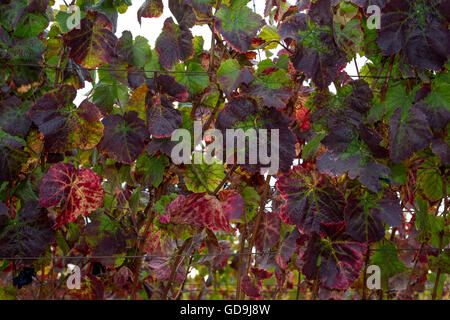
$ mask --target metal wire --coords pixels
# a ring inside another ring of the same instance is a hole
[[[121,72],[140,72],[147,73],[145,72],[151,73],[174,74],[195,74],[199,75],[204,74],[216,74],[216,72],[202,71],[188,71],[166,70],[142,70],[120,69],[116,69],[94,68],[84,68],[85,70],[92,71],[98,71]],[[417,79],[420,77],[408,77],[386,76],[356,75],[348,75],[349,77],[354,78],[362,78],[385,79],[392,79],[396,80],[405,79]],[[36,64],[15,64],[9,66],[21,66],[34,67],[54,69],[62,69],[55,66],[42,65]]]
[[[163,255],[128,255],[124,256],[120,255],[110,256],[69,256],[39,257],[0,257],[0,260],[35,260],[44,259],[48,260],[59,259],[92,259],[127,258],[131,259],[144,258],[173,258],[180,257],[184,258],[191,257],[209,257],[230,256],[267,255],[275,255],[279,252],[260,252],[248,253],[238,252],[236,253],[229,253],[207,254],[185,254]],[[391,249],[385,248],[387,249],[368,249],[372,252],[381,251],[419,251],[421,248],[403,248]],[[440,249],[436,248],[422,248],[421,251],[446,251],[450,250],[450,248],[444,248]]]

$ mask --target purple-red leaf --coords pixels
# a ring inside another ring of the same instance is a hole
[[[61,210],[56,218],[54,227],[56,228],[69,222],[75,221],[78,216],[82,215],[87,216],[93,211],[101,207],[103,201],[104,191],[101,185],[102,178],[89,169],[85,169],[77,170],[71,163],[58,163],[50,167],[51,168],[43,178],[40,188],[39,199],[41,207],[49,207],[61,205]]]
[[[105,153],[113,159],[125,163],[131,163],[135,161],[144,149],[146,141],[149,141],[149,135],[144,122],[142,119],[138,118],[138,113],[134,111],[127,113],[123,116],[115,114],[105,117],[102,121],[104,125],[104,135],[98,146],[99,151]]]
[[[75,29],[64,35],[64,41],[67,46],[70,47],[69,56],[71,58],[76,62],[86,68],[94,68],[98,67],[103,63],[109,63],[115,56],[115,49],[117,41],[117,38],[112,31],[113,30],[113,26],[106,15],[97,11],[88,11],[85,18],[81,20],[81,29]]]
[[[319,281],[319,285],[332,289],[345,290],[358,278],[363,262],[363,254],[366,249],[365,245],[351,240],[344,232],[345,228],[344,222],[339,223],[333,223],[323,226],[324,233],[323,238],[315,232],[309,241],[307,249],[304,257],[305,263],[302,270],[308,280],[314,280],[317,274]]]

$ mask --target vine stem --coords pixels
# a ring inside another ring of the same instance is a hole
[[[319,273],[320,267],[316,267],[315,278],[313,283],[312,294],[312,300],[316,300],[318,294],[319,280]]]
[[[137,253],[138,259],[137,257],[135,267],[133,272],[134,278],[132,287],[131,298],[132,300],[136,300],[136,296],[137,292],[136,293],[137,286],[139,279],[139,275],[143,259],[142,257],[144,250],[145,246],[145,242],[146,236],[149,230],[153,223],[154,218],[156,213],[153,209],[153,201],[149,200],[146,207],[144,210],[145,217],[150,214],[142,233],[138,235]]]
[[[253,231],[250,239],[249,246],[247,250],[248,256],[247,254],[246,267],[245,269],[248,274],[248,272],[250,267],[251,257],[251,253],[256,240],[256,238],[258,231],[262,218],[264,211],[270,184],[270,180],[271,176],[269,175],[268,175],[265,182],[264,187],[263,193],[261,199],[258,215],[256,219]]]
[[[416,267],[418,263],[420,255],[425,244],[425,242],[422,242],[417,254],[411,273],[408,279],[407,287],[405,293],[405,299],[408,295],[410,290],[412,279],[413,276],[416,269]]]
[[[388,68],[387,76],[381,93],[381,101],[384,101],[386,96],[386,93],[388,88],[388,84],[391,74],[395,59],[395,55],[391,57]]]
[[[236,293],[235,299],[239,301],[241,293],[242,273],[242,259],[243,255],[239,255],[238,259],[237,274]],[[244,253],[245,249],[245,234],[246,234],[245,230],[241,231],[240,242],[240,247],[239,251],[240,253]]]
[[[363,282],[362,286],[363,286],[362,300],[367,300],[367,283],[366,285],[367,277],[367,270],[369,262],[370,256],[370,245],[367,241],[367,249],[365,257],[365,263],[363,273]]]
[[[172,284],[174,281],[176,276],[176,272],[178,269],[183,258],[183,253],[187,246],[191,244],[192,238],[187,238],[183,243],[177,254],[178,255],[172,267],[170,277],[168,282],[164,290],[161,298],[162,300],[166,300],[170,288],[171,288]]]
[[[265,205],[269,188],[270,175],[268,175],[265,182],[263,192],[260,203],[259,211],[255,221],[254,229],[249,242],[249,245],[246,251],[247,255],[247,259],[245,263],[245,270],[248,275],[249,267],[250,269],[251,255],[252,249],[255,243],[256,237],[265,207]],[[241,299],[241,291],[242,269],[242,261],[243,255],[239,256],[238,269],[238,275],[236,293],[236,299]],[[245,250],[245,232],[242,233],[240,251],[243,253]]]
[[[444,202],[444,209],[443,213],[444,223],[444,230],[441,231],[439,235],[439,248],[442,253],[442,246],[445,227],[447,226],[447,219],[448,201],[446,181],[446,180],[444,177],[443,182]],[[437,291],[439,284],[441,273],[441,268],[438,268],[432,294],[432,300],[436,300],[437,295]]]
[[[377,75],[372,84],[371,89],[373,91],[379,79],[384,68],[385,62],[386,61],[383,61],[378,71]]]

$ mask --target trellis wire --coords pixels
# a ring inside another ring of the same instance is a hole
[[[173,74],[195,74],[199,75],[204,74],[216,74],[216,72],[202,71],[194,71],[160,70],[143,70],[121,69],[115,69],[93,68],[84,68],[85,70],[90,71],[97,71],[120,72],[133,72],[150,73]],[[396,80],[405,79],[419,79],[419,77],[409,77],[387,76],[382,76],[360,75],[361,76],[355,75],[348,75],[349,77],[354,78],[362,78],[385,79],[392,79]],[[14,64],[8,66],[19,66],[32,67],[54,69],[62,69],[64,68],[59,68],[55,66],[42,65],[36,64]]]
[[[279,252],[254,252],[250,253],[238,252],[236,253],[228,253],[206,254],[185,254],[163,255],[128,255],[124,256],[120,255],[110,256],[69,256],[39,257],[0,257],[0,260],[35,260],[44,259],[48,260],[61,259],[107,259],[111,258],[122,259],[154,258],[170,258],[181,257],[185,258],[192,257],[207,257],[230,256],[241,256],[255,255],[253,256],[262,255],[275,255]],[[369,249],[370,252],[380,251],[446,251],[450,250],[450,248],[421,248],[398,248],[394,249],[384,248]]]

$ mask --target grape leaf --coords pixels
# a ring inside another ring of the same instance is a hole
[[[400,201],[397,196],[393,193],[385,191],[382,199],[376,202],[373,202],[368,199],[359,199],[352,195],[347,201],[347,205],[345,209],[345,215],[346,231],[354,240],[366,243],[369,242],[375,242],[384,238],[385,234],[385,229],[382,223],[383,221],[391,226],[396,227],[401,226],[402,220],[402,210],[400,206]]]
[[[214,196],[203,193],[197,193],[186,196],[180,195],[167,206],[166,211],[166,217],[168,217],[170,223],[203,227],[207,227],[213,231],[219,231],[230,232],[234,229],[230,226],[227,210],[229,207],[226,202],[221,202]]]
[[[248,51],[253,39],[259,30],[264,26],[265,22],[259,15],[255,13],[243,3],[234,3],[230,6],[225,5],[221,5],[215,16],[215,30],[222,35],[227,42],[231,45],[233,49],[239,52],[244,52]]]
[[[416,152],[428,146],[432,140],[432,136],[426,116],[416,104],[407,111],[403,107],[398,107],[394,112],[390,119],[389,127],[390,155],[391,160],[395,163],[401,162],[411,157]]]
[[[379,179],[387,177],[390,173],[389,168],[382,164],[374,161],[369,158],[367,158],[359,153],[351,154],[338,152],[326,151],[317,159],[317,168],[322,172],[334,177],[339,177],[348,172],[349,177],[352,179],[358,178],[361,183],[374,192],[380,192],[383,188]]]
[[[186,65],[184,64],[180,64],[175,67],[175,71],[180,71],[183,73],[176,73],[175,80],[179,83],[185,86],[191,94],[198,94],[203,92],[207,88],[210,83],[209,78],[205,71],[199,63],[191,62]]]
[[[345,68],[346,62],[346,57],[344,52],[338,48],[335,42],[332,30],[332,26],[328,25],[319,26],[311,23],[310,19],[314,20],[314,17],[308,18],[303,12],[287,18],[278,31],[282,39],[291,39],[297,41],[296,49],[294,53],[291,57],[291,61],[295,69],[305,73],[307,77],[312,79],[314,83],[319,89],[326,89],[336,77],[341,69]]]
[[[0,181],[12,181],[16,179],[17,175],[20,171],[22,162],[25,162],[27,155],[23,150],[25,146],[25,141],[17,137],[8,134],[0,130]]]
[[[39,201],[41,206],[46,208],[54,206],[61,205],[61,210],[55,220],[54,229],[70,222],[74,222],[78,216],[82,215],[87,216],[93,211],[101,207],[103,201],[104,191],[101,185],[103,179],[90,169],[85,169],[77,170],[72,164],[60,162],[51,166],[47,173],[43,178],[39,191]]]
[[[27,201],[19,211],[14,218],[10,218],[6,213],[0,213],[0,257],[38,257],[45,252],[47,246],[55,240],[55,233],[51,227],[52,225],[45,209],[41,208],[38,201]],[[23,261],[26,264],[33,262],[27,259]]]
[[[105,153],[111,158],[123,163],[130,163],[134,162],[144,149],[146,141],[149,140],[149,135],[143,120],[138,118],[137,112],[131,111],[122,116],[116,114],[105,117],[102,121],[104,125],[104,135],[98,145],[99,151]]]
[[[450,36],[450,32],[445,25],[437,7],[439,1],[422,1],[418,3],[405,0],[389,1],[382,10],[381,19],[381,30],[379,31],[378,42],[384,55],[393,55],[403,50],[408,62],[412,65],[421,68],[439,71],[446,61],[449,53],[449,47],[448,43]]]
[[[31,107],[31,103],[28,101],[22,101],[15,96],[11,96],[1,102],[0,103],[0,129],[1,129],[11,135],[25,137],[29,130],[31,125],[31,121],[27,113]]]
[[[296,166],[288,173],[280,177],[276,184],[277,189],[281,192],[285,202],[281,210],[281,216],[284,222],[289,225],[295,225],[303,232],[321,232],[323,224],[335,223],[343,221],[343,212],[345,205],[343,195],[337,190],[333,186],[326,177],[321,175],[317,172],[308,173],[302,166]]]
[[[292,96],[293,93],[291,88],[287,86],[290,82],[287,72],[281,69],[280,69],[267,75],[258,77],[249,88],[248,91],[249,96],[256,99],[258,101],[263,105],[269,107],[274,107],[280,109],[285,108],[287,103]]]
[[[33,122],[38,126],[40,131],[44,134],[45,151],[55,153],[73,150],[74,148],[91,149],[97,145],[101,138],[103,133],[103,126],[100,120],[102,116],[97,107],[92,103],[87,100],[83,101],[79,108],[75,108],[72,102],[75,98],[76,94],[76,89],[70,85],[64,85],[56,89],[45,93],[42,97],[37,100],[35,105],[30,109],[30,116]]]
[[[361,243],[353,241],[344,233],[345,225],[342,221],[341,223],[331,223],[327,225],[323,225],[324,235],[323,239],[319,234],[314,233],[309,241],[304,257],[305,263],[302,270],[308,280],[314,280],[317,272],[318,272],[319,285],[332,289],[345,290],[358,278],[360,270],[363,264],[363,254],[366,249],[365,245]]]
[[[236,130],[241,129],[245,132],[250,129],[256,130],[256,141],[260,141],[259,139],[260,133],[259,129],[267,129],[267,151],[271,150],[272,129],[278,130],[279,141],[277,145],[279,149],[279,166],[282,171],[288,171],[295,156],[295,146],[296,140],[295,136],[289,128],[289,119],[279,111],[274,108],[264,108],[258,113],[257,104],[252,100],[239,96],[232,99],[226,104],[225,108],[220,111],[216,121],[216,128],[220,130],[225,134],[227,129],[232,129]],[[249,158],[250,148],[255,148],[256,146],[246,142],[245,153],[245,164],[240,165],[250,172],[255,172],[266,166],[262,164],[259,158],[256,164],[250,164]]]
[[[286,233],[281,245],[279,248],[278,253],[275,258],[277,263],[280,268],[285,269],[288,267],[288,262],[289,262],[297,247],[297,240],[302,241],[305,236],[300,234],[300,233],[297,227],[291,232]]]
[[[187,170],[184,177],[186,188],[190,191],[198,193],[199,192],[207,192],[201,181],[203,181],[206,185],[210,191],[213,191],[225,177],[225,166],[218,160],[212,157],[212,162],[208,164],[203,158],[201,163],[195,163],[187,166]],[[197,173],[195,173],[193,167],[194,166]],[[200,177],[196,176],[198,172],[198,174]]]
[[[137,15],[139,23],[140,25],[142,17],[149,18],[156,18],[161,16],[163,12],[164,7],[162,1],[163,0],[146,0],[141,6],[138,10]]]
[[[160,65],[167,70],[171,70],[175,64],[176,64],[180,61],[185,61],[193,55],[194,51],[192,39],[193,39],[192,33],[189,29],[185,29],[175,24],[172,18],[167,18],[164,23],[164,26],[162,32],[157,39],[155,49],[159,56]]]
[[[241,68],[238,61],[234,59],[229,59],[221,63],[220,67],[217,72],[217,78],[220,85],[225,94],[229,96],[239,87],[242,83],[249,84],[254,80],[254,78],[249,68]]]
[[[181,28],[186,29],[192,28],[196,22],[196,16],[191,6],[188,5],[186,0],[169,0],[169,8],[172,13],[175,17],[177,21]]]
[[[214,0],[186,0],[189,5],[190,5],[196,10],[202,13],[208,13],[212,10],[211,9],[215,2]]]
[[[258,298],[261,296],[262,286],[262,281],[258,279],[253,278],[246,274],[242,278],[241,283],[241,287],[244,293],[248,296],[252,298]]]
[[[147,108],[147,120],[148,128],[150,135],[156,138],[163,138],[170,137],[174,130],[178,129],[182,122],[182,115],[180,111],[172,107],[171,101],[167,98],[163,96],[162,97],[156,96],[151,97],[151,94],[147,94],[146,102]]]
[[[262,220],[257,232],[255,242],[255,246],[259,252],[260,251],[269,250],[278,244],[280,240],[281,220],[278,214],[273,212],[264,212]]]
[[[115,57],[115,48],[118,40],[112,31],[113,27],[107,16],[97,11],[88,11],[85,18],[81,20],[81,29],[75,29],[64,35],[64,41],[67,46],[70,47],[69,56],[71,58],[76,62],[86,68],[95,68],[100,66],[103,62],[108,63]]]

